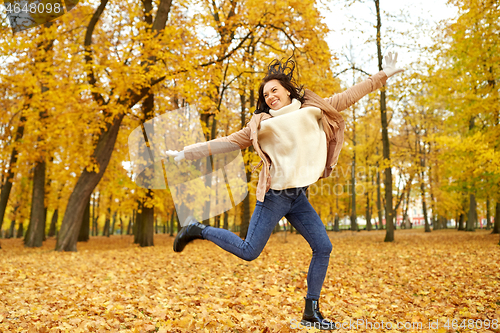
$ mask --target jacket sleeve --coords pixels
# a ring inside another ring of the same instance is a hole
[[[229,152],[240,149],[244,149],[253,144],[250,135],[251,131],[249,126],[246,127],[228,136],[204,142],[198,143],[184,147],[184,152],[186,160],[193,160],[212,155]]]
[[[376,74],[361,82],[341,93],[336,94],[333,96],[325,99],[325,101],[335,108],[338,111],[342,111],[346,109],[351,106],[358,101],[363,97],[368,94],[383,86],[388,78],[385,72],[381,71]]]

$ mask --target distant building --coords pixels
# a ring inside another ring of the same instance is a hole
[[[425,223],[423,211],[421,201],[416,202],[411,202],[408,208],[408,220],[412,223],[413,227],[420,226],[424,225]],[[398,227],[402,225],[403,221],[403,213],[401,209],[398,210],[398,215],[396,220],[396,224]],[[428,222],[431,223],[432,211],[429,207],[427,210]]]

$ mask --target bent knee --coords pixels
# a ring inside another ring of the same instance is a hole
[[[248,251],[244,252],[241,258],[246,261],[252,261],[256,259],[257,259],[260,255],[261,254],[254,251]]]
[[[329,240],[327,243],[326,247],[325,248],[325,253],[326,251],[329,255],[331,253],[333,249],[331,241]]]
[[[327,240],[326,240],[317,245],[313,251],[314,252],[320,254],[327,254],[329,255],[332,251],[333,250],[331,241],[329,239]]]

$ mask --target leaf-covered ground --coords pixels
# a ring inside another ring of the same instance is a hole
[[[163,235],[155,235],[155,247],[141,248],[133,244],[130,236],[95,237],[87,243],[78,243],[78,253],[54,253],[55,239],[48,239],[40,249],[25,249],[20,239],[2,240],[0,254],[0,332],[155,332],[297,332],[304,328],[297,324],[302,314],[306,287],[306,274],[311,255],[308,245],[300,235],[274,234],[259,258],[251,262],[245,262],[223,251],[208,241],[196,241],[179,254],[172,252],[173,238]],[[334,247],[320,303],[323,314],[345,326],[339,331],[366,332],[369,321],[374,331],[383,331],[376,326],[393,324],[391,332],[474,332],[500,332],[500,326],[490,327],[500,320],[500,248],[497,244],[499,237],[483,230],[472,233],[443,230],[426,234],[421,230],[397,230],[395,243],[384,243],[384,231],[329,233]],[[456,330],[444,328],[447,321],[452,324],[455,318]],[[429,320],[435,325],[428,330]]]

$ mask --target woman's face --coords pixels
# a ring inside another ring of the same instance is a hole
[[[284,88],[278,80],[275,79],[268,82],[264,85],[263,93],[265,100],[266,104],[273,110],[277,110],[287,105],[291,104],[290,92]]]

